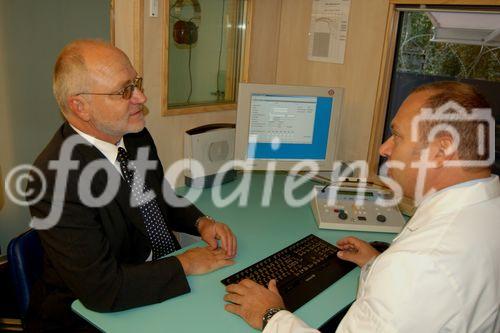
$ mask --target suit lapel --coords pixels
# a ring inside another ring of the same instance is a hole
[[[125,181],[114,167],[114,166],[110,164],[113,169],[112,169],[120,179],[119,188],[117,194],[112,200],[117,203],[123,212],[123,216],[134,224],[144,236],[148,237],[146,229],[138,208],[131,207],[130,194],[130,189]],[[84,160],[79,159],[82,163],[82,169],[90,162],[100,159],[107,159],[97,148],[92,145],[89,145],[87,141],[76,133],[70,125],[66,122],[63,127],[63,135],[65,139],[73,135],[78,135],[83,142],[74,148],[82,156]],[[107,179],[104,175],[104,172],[97,172],[94,179],[95,185],[100,192],[107,186]]]

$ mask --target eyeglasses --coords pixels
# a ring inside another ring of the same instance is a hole
[[[76,96],[83,95],[106,95],[110,96],[117,95],[121,95],[123,99],[128,100],[132,97],[133,92],[136,88],[142,92],[143,92],[143,86],[142,88],[143,78],[141,77],[136,77],[133,81],[133,82],[128,85],[117,92],[115,93],[95,93],[85,92],[76,94]]]

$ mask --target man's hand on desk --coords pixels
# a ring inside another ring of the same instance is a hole
[[[231,258],[236,256],[237,248],[237,241],[235,236],[227,225],[223,223],[221,223],[209,218],[205,217],[201,218],[198,226],[198,230],[200,234],[202,239],[213,249],[218,249],[218,240],[222,241],[221,242],[221,247],[226,253],[227,257]]]
[[[181,264],[186,275],[195,275],[204,274],[218,269],[227,266],[234,264],[234,261],[229,258],[228,257],[223,249],[219,248],[217,249],[213,249],[207,246],[208,247],[199,247],[190,249],[181,254],[177,255],[177,257]]]
[[[226,311],[236,314],[245,320],[248,324],[257,329],[261,330],[262,328],[264,313],[271,308],[285,308],[283,300],[278,291],[276,284],[276,280],[271,280],[267,288],[249,279],[244,279],[240,283],[230,285],[226,287],[227,294],[224,296],[224,300],[231,303],[225,305]]]
[[[364,241],[354,237],[347,237],[342,239],[337,242],[337,246],[341,251],[337,252],[337,256],[342,259],[348,261],[352,262],[356,264],[361,267],[363,266],[374,257],[380,254],[377,250],[368,243]]]

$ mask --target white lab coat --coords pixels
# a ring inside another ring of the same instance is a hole
[[[389,249],[362,268],[357,298],[339,326],[336,332],[381,332],[385,333],[398,332],[427,332],[500,332],[499,306],[500,302],[500,183],[497,175],[487,179],[459,184],[442,190],[425,200],[403,230],[394,240]],[[318,331],[309,327],[290,312],[282,311],[272,317],[263,333],[310,333]]]

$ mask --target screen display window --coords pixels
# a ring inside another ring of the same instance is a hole
[[[295,96],[258,94],[252,94],[251,98],[249,135],[247,155],[249,159],[266,159],[299,160],[309,159],[314,160],[323,160],[326,156],[332,109],[334,97]]]
[[[373,193],[371,192],[364,192],[350,191],[340,190],[336,193],[339,195],[347,196],[349,197],[353,197],[360,196],[366,198],[373,197]]]

